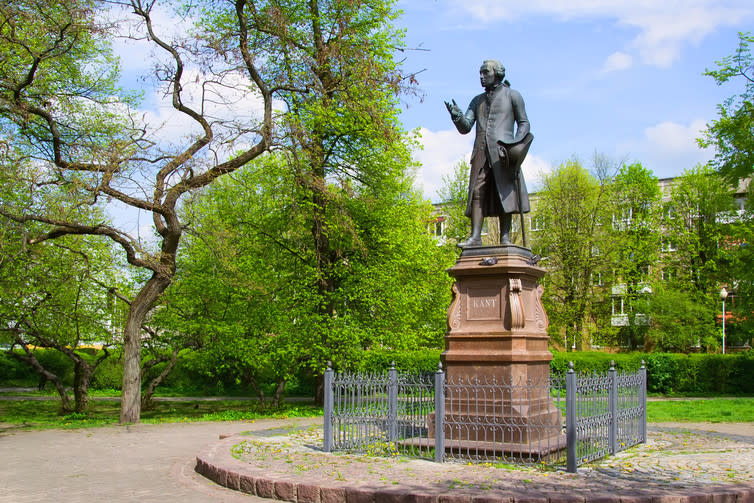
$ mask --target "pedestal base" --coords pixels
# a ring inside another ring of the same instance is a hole
[[[465,248],[457,263],[447,272],[457,280],[453,286],[453,300],[448,311],[448,326],[442,358],[446,375],[445,418],[445,436],[447,445],[463,445],[523,453],[551,452],[563,448],[561,413],[554,405],[549,386],[549,366],[552,356],[548,349],[547,318],[541,300],[543,290],[539,282],[545,271],[536,265],[530,250],[511,245],[507,246]],[[430,435],[434,434],[434,424],[430,425]]]

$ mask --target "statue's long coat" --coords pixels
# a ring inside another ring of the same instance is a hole
[[[471,171],[466,215],[470,217],[472,194],[480,170],[488,163],[494,176],[495,188],[490,187],[486,192],[489,197],[482,201],[483,216],[499,216],[502,212],[509,213],[530,212],[528,193],[522,175],[520,179],[520,190],[521,210],[519,208],[516,190],[515,175],[518,170],[533,137],[529,134],[530,126],[526,113],[523,99],[519,93],[504,84],[500,84],[494,89],[476,96],[471,102],[465,114],[454,119],[454,123],[460,134],[467,134],[476,122],[476,136],[471,158]],[[501,161],[498,145],[499,141],[520,154],[519,159],[514,155],[509,155],[512,162]],[[515,123],[517,127],[515,137],[513,133]]]

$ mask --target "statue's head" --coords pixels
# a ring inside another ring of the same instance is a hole
[[[480,78],[482,86],[486,88],[498,84],[504,80],[505,74],[505,69],[499,61],[490,59],[484,61],[480,69]]]

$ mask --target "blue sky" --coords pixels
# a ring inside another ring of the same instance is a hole
[[[406,130],[420,129],[425,150],[416,155],[423,165],[417,176],[426,196],[436,202],[441,178],[470,153],[473,133],[463,136],[455,131],[442,101],[454,98],[464,110],[473,96],[482,91],[477,76],[482,60],[499,59],[507,69],[507,79],[524,97],[535,140],[523,169],[529,184],[535,186],[538,175],[575,156],[588,167],[595,150],[617,161],[640,162],[660,177],[678,176],[686,169],[711,158],[715,153],[699,149],[694,141],[706,124],[717,116],[717,104],[742,89],[733,83],[719,88],[711,78],[701,75],[706,68],[714,68],[714,62],[736,50],[738,31],[754,30],[754,5],[751,1],[721,0],[658,1],[654,0],[535,0],[523,1],[493,0],[400,0],[398,4],[405,14],[396,23],[406,29],[406,47],[419,47],[427,51],[407,51],[404,66],[406,71],[424,71],[418,76],[424,100],[404,100],[402,118]]]
[[[401,118],[407,130],[419,130],[424,149],[415,155],[421,166],[417,173],[417,186],[435,203],[443,175],[451,174],[454,164],[469,157],[474,134],[460,135],[453,126],[443,102],[454,98],[463,109],[480,90],[478,70],[484,59],[498,59],[505,65],[509,82],[523,95],[535,139],[522,168],[530,189],[536,190],[540,174],[575,156],[588,168],[596,151],[617,162],[640,162],[660,178],[678,176],[686,169],[712,158],[715,152],[700,150],[695,141],[706,124],[717,117],[717,105],[743,88],[739,82],[720,87],[702,73],[737,48],[737,32],[754,30],[754,1],[742,0],[396,0],[404,14],[396,23],[406,30],[405,46],[420,49],[396,54],[405,58],[404,71],[417,72],[423,99],[404,99]],[[150,73],[149,55],[156,49],[143,41],[120,40],[115,46],[123,67],[125,85],[145,89],[144,119],[163,126],[159,136],[176,139],[193,131],[183,116],[179,116],[161,91],[136,79],[137,75]],[[167,38],[185,33],[184,25],[159,3],[153,14],[157,30]],[[217,114],[259,113],[258,98],[238,95],[234,106]],[[198,101],[199,88],[184,90]],[[245,87],[240,80],[234,88],[241,90]]]

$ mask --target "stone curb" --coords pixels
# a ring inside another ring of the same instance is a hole
[[[441,491],[431,488],[391,486],[357,486],[353,484],[323,485],[320,481],[297,474],[270,474],[232,456],[230,448],[245,438],[234,435],[229,437],[221,436],[221,440],[207,447],[196,456],[196,472],[221,486],[259,497],[296,503],[754,503],[754,486],[733,485],[689,488],[687,492],[676,489],[649,493],[640,488],[622,493],[601,493],[586,485],[581,491],[569,486],[568,492],[540,492],[535,489],[524,491],[516,488],[509,491],[489,491],[482,495],[463,490]]]

